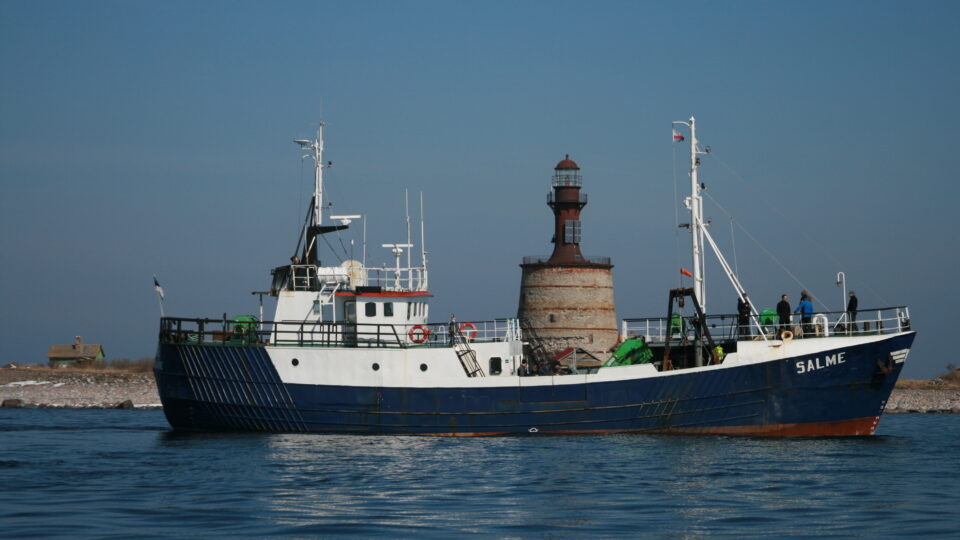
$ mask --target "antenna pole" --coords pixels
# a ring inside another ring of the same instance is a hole
[[[409,203],[408,190],[406,187],[404,191],[405,199],[405,220],[407,236],[406,243],[411,245],[411,227],[409,211]],[[407,249],[407,262],[408,284],[411,288],[413,287],[412,276],[412,249]]]
[[[422,277],[421,290],[427,290],[427,265],[425,245],[424,224],[424,214],[423,193],[421,190],[420,195],[420,225],[421,247],[421,255]]]

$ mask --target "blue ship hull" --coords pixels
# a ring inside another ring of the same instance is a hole
[[[376,434],[413,434],[451,436],[607,432],[654,432],[800,436],[872,435],[903,365],[892,360],[891,353],[911,348],[915,333],[908,332],[885,339],[817,353],[817,358],[804,356],[709,370],[680,370],[649,377],[622,380],[538,386],[511,384],[494,387],[428,388],[369,387],[289,384],[282,382],[264,346],[193,344],[160,344],[156,381],[167,419],[176,429],[288,432],[330,432]],[[824,358],[843,353],[843,363],[827,367]]]

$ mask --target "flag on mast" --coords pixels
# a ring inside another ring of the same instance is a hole
[[[156,277],[155,275],[153,279],[154,281],[155,290],[161,300],[165,299],[164,298],[164,292]]]
[[[160,308],[161,317],[165,317],[164,310],[164,293],[163,289],[159,283],[157,279],[156,275],[153,276],[154,286],[155,290],[158,296],[158,300]]]
[[[685,139],[683,135],[674,128],[672,128],[673,138],[674,142],[683,142]]]

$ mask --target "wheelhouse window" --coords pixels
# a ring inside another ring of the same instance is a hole
[[[375,317],[377,313],[376,303],[372,302],[366,302],[365,305],[365,315],[368,317]]]

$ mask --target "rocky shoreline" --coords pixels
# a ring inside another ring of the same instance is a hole
[[[158,409],[162,407],[152,373],[132,373],[116,371],[72,370],[31,366],[27,367],[0,367],[0,403],[4,407],[94,409],[114,408]],[[884,409],[888,413],[960,413],[960,384],[955,377],[942,376],[928,381],[900,380]]]
[[[960,390],[956,389],[949,390],[933,389],[907,389],[895,388],[884,409],[884,413],[945,413],[960,414]]]
[[[0,403],[4,407],[91,409],[116,408],[158,409],[162,408],[152,373],[135,373],[101,370],[85,370],[51,369],[43,367],[0,367]]]

